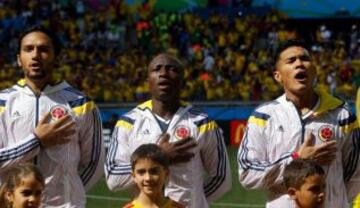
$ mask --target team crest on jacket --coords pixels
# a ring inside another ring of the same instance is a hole
[[[328,125],[324,125],[320,127],[318,133],[320,139],[325,142],[328,141],[330,141],[334,136],[334,131],[332,127]]]
[[[64,107],[60,105],[55,105],[57,106],[53,106],[50,110],[52,120],[57,120],[68,114],[67,109]]]
[[[186,126],[182,125],[180,125],[176,127],[175,132],[175,137],[178,139],[183,139],[190,136],[190,128]]]

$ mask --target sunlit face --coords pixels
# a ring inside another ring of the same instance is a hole
[[[165,169],[163,166],[156,162],[149,159],[139,159],[135,165],[132,175],[135,183],[136,183],[141,192],[151,197],[158,197],[163,195],[163,189],[165,182],[168,177],[169,173],[168,169]]]
[[[298,96],[301,95],[305,95],[313,90],[313,83],[316,76],[316,71],[311,62],[311,58],[309,52],[305,48],[298,46],[292,46],[282,51],[276,64],[276,68],[274,72],[274,77],[276,81],[283,85],[284,90],[287,95],[294,95]]]
[[[324,175],[315,174],[310,176],[305,179],[305,183],[299,188],[301,189],[296,189],[292,188],[293,193],[289,193],[289,194],[293,200],[297,203],[298,208],[323,208],[323,206],[325,198],[325,179]]]
[[[179,99],[180,94],[180,90],[183,77],[183,73],[182,68],[177,61],[170,56],[164,55],[159,55],[150,62],[148,69],[148,78],[149,88],[153,99],[157,99],[161,101],[171,101]]]
[[[21,42],[20,51],[17,56],[17,60],[18,64],[24,72],[25,78],[28,81],[46,81],[50,80],[56,59],[55,55],[54,48],[52,41],[49,36],[42,32],[38,31],[34,31],[24,36]]]
[[[22,179],[21,183],[17,186],[13,192],[10,192],[10,191],[6,193],[7,200],[13,204],[13,208],[36,208],[40,207],[43,189],[44,189],[43,185],[35,178],[34,174],[31,173]]]

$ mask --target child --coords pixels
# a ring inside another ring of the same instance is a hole
[[[143,144],[136,149],[133,153],[131,157],[132,175],[133,179],[137,186],[140,192],[136,198],[131,202],[125,205],[124,208],[146,208],[150,207],[167,208],[183,208],[184,206],[164,196],[164,185],[167,180],[169,176],[169,160],[164,152],[155,144]]]
[[[325,192],[325,175],[323,169],[318,165],[312,161],[308,160],[296,159],[289,164],[285,169],[284,174],[284,183],[287,190],[289,196],[295,203],[297,208],[321,208],[324,206]]]
[[[0,190],[0,207],[3,208],[36,208],[40,207],[43,189],[44,189],[44,180],[43,176],[37,167],[29,163],[23,163],[7,171],[1,179],[2,184]]]

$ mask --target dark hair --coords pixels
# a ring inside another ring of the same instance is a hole
[[[324,171],[321,166],[317,165],[314,161],[310,160],[300,159],[294,159],[290,164],[285,167],[283,178],[284,178],[284,184],[287,189],[291,187],[298,189],[302,186],[305,181],[307,177],[308,177],[315,174],[324,175]]]
[[[276,71],[276,63],[277,63],[281,53],[288,48],[296,46],[304,48],[310,52],[310,48],[304,40],[300,39],[291,39],[289,40],[283,41],[279,43],[278,47],[277,47],[272,60],[273,60],[272,66],[274,71],[275,69]]]
[[[184,64],[175,56],[168,53],[161,53],[156,55],[151,59],[151,60],[148,66],[149,67],[155,59],[157,59],[161,57],[164,57],[171,60],[175,62],[176,65],[182,74],[184,70]]]
[[[20,54],[21,48],[21,43],[24,37],[28,34],[34,32],[41,32],[47,35],[52,41],[52,42],[54,49],[55,56],[57,56],[60,54],[62,46],[61,45],[60,41],[56,35],[48,28],[42,25],[33,25],[35,26],[31,26],[24,30],[20,35],[18,41],[18,54]]]
[[[13,192],[18,185],[22,182],[22,179],[30,174],[34,174],[35,179],[42,184],[43,188],[45,185],[45,183],[43,175],[37,167],[30,163],[22,163],[13,168],[12,168],[5,172],[5,173],[1,178],[0,197],[0,203],[1,205],[5,205],[9,204],[5,196],[6,192]]]
[[[149,143],[150,144],[144,144],[140,146],[132,153],[131,158],[131,164],[132,170],[134,170],[136,163],[141,159],[149,159],[158,163],[165,168],[168,169],[170,162],[168,157],[166,154],[158,145]]]

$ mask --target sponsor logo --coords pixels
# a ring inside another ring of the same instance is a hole
[[[320,139],[325,142],[328,141],[330,141],[334,136],[334,132],[333,128],[329,125],[324,125],[320,127],[318,133]]]
[[[21,114],[17,111],[16,110],[13,114],[13,117],[18,118],[16,117],[21,117]]]
[[[175,137],[178,139],[182,139],[186,138],[190,136],[190,131],[189,127],[182,125],[178,126],[177,126],[175,130]]]
[[[67,109],[65,107],[58,105],[54,106],[50,109],[50,111],[52,120],[56,120],[55,121],[63,117],[68,114]]]

